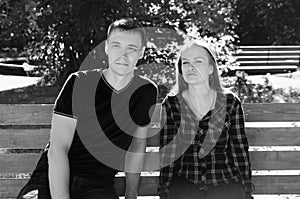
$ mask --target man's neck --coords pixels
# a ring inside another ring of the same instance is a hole
[[[127,75],[122,75],[122,76],[115,73],[109,68],[105,70],[104,70],[103,74],[107,82],[116,90],[121,90],[127,86],[133,78],[134,74],[134,72],[126,74]]]

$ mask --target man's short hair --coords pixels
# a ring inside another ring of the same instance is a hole
[[[142,25],[136,20],[132,18],[124,18],[117,20],[112,23],[108,28],[107,34],[107,38],[109,38],[110,34],[115,30],[118,29],[122,31],[127,31],[136,32],[140,34],[141,36],[142,42],[142,46],[145,46],[147,41],[146,34],[146,33]]]

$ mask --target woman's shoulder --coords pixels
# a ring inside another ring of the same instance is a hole
[[[181,100],[180,98],[180,94],[176,93],[169,93],[164,99],[162,102],[162,106],[170,109],[174,109],[175,107],[176,111],[180,106],[180,102]]]
[[[226,90],[225,89],[224,94],[226,97],[227,103],[231,104],[240,103],[241,103],[241,102],[237,94],[236,94],[230,90]]]
[[[179,103],[179,98],[178,100],[179,94],[177,93],[171,93],[167,94],[167,95],[162,102],[162,104],[168,103],[169,104],[175,104]]]

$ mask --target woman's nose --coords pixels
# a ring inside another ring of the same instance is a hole
[[[190,64],[189,69],[189,70],[194,71],[195,70],[194,66]]]

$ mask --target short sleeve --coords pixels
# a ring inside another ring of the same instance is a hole
[[[73,116],[72,105],[72,98],[74,83],[77,75],[71,74],[66,81],[59,94],[55,102],[54,107],[54,113],[70,117],[75,117]]]
[[[154,111],[157,100],[158,91],[156,86],[151,83],[147,83],[149,84],[145,84],[137,89],[135,93],[137,97],[136,99],[137,101],[132,103],[134,103],[134,104],[132,108],[134,110],[135,114],[131,114],[132,118],[136,125],[140,126],[144,126],[148,125],[151,121],[152,116]]]

